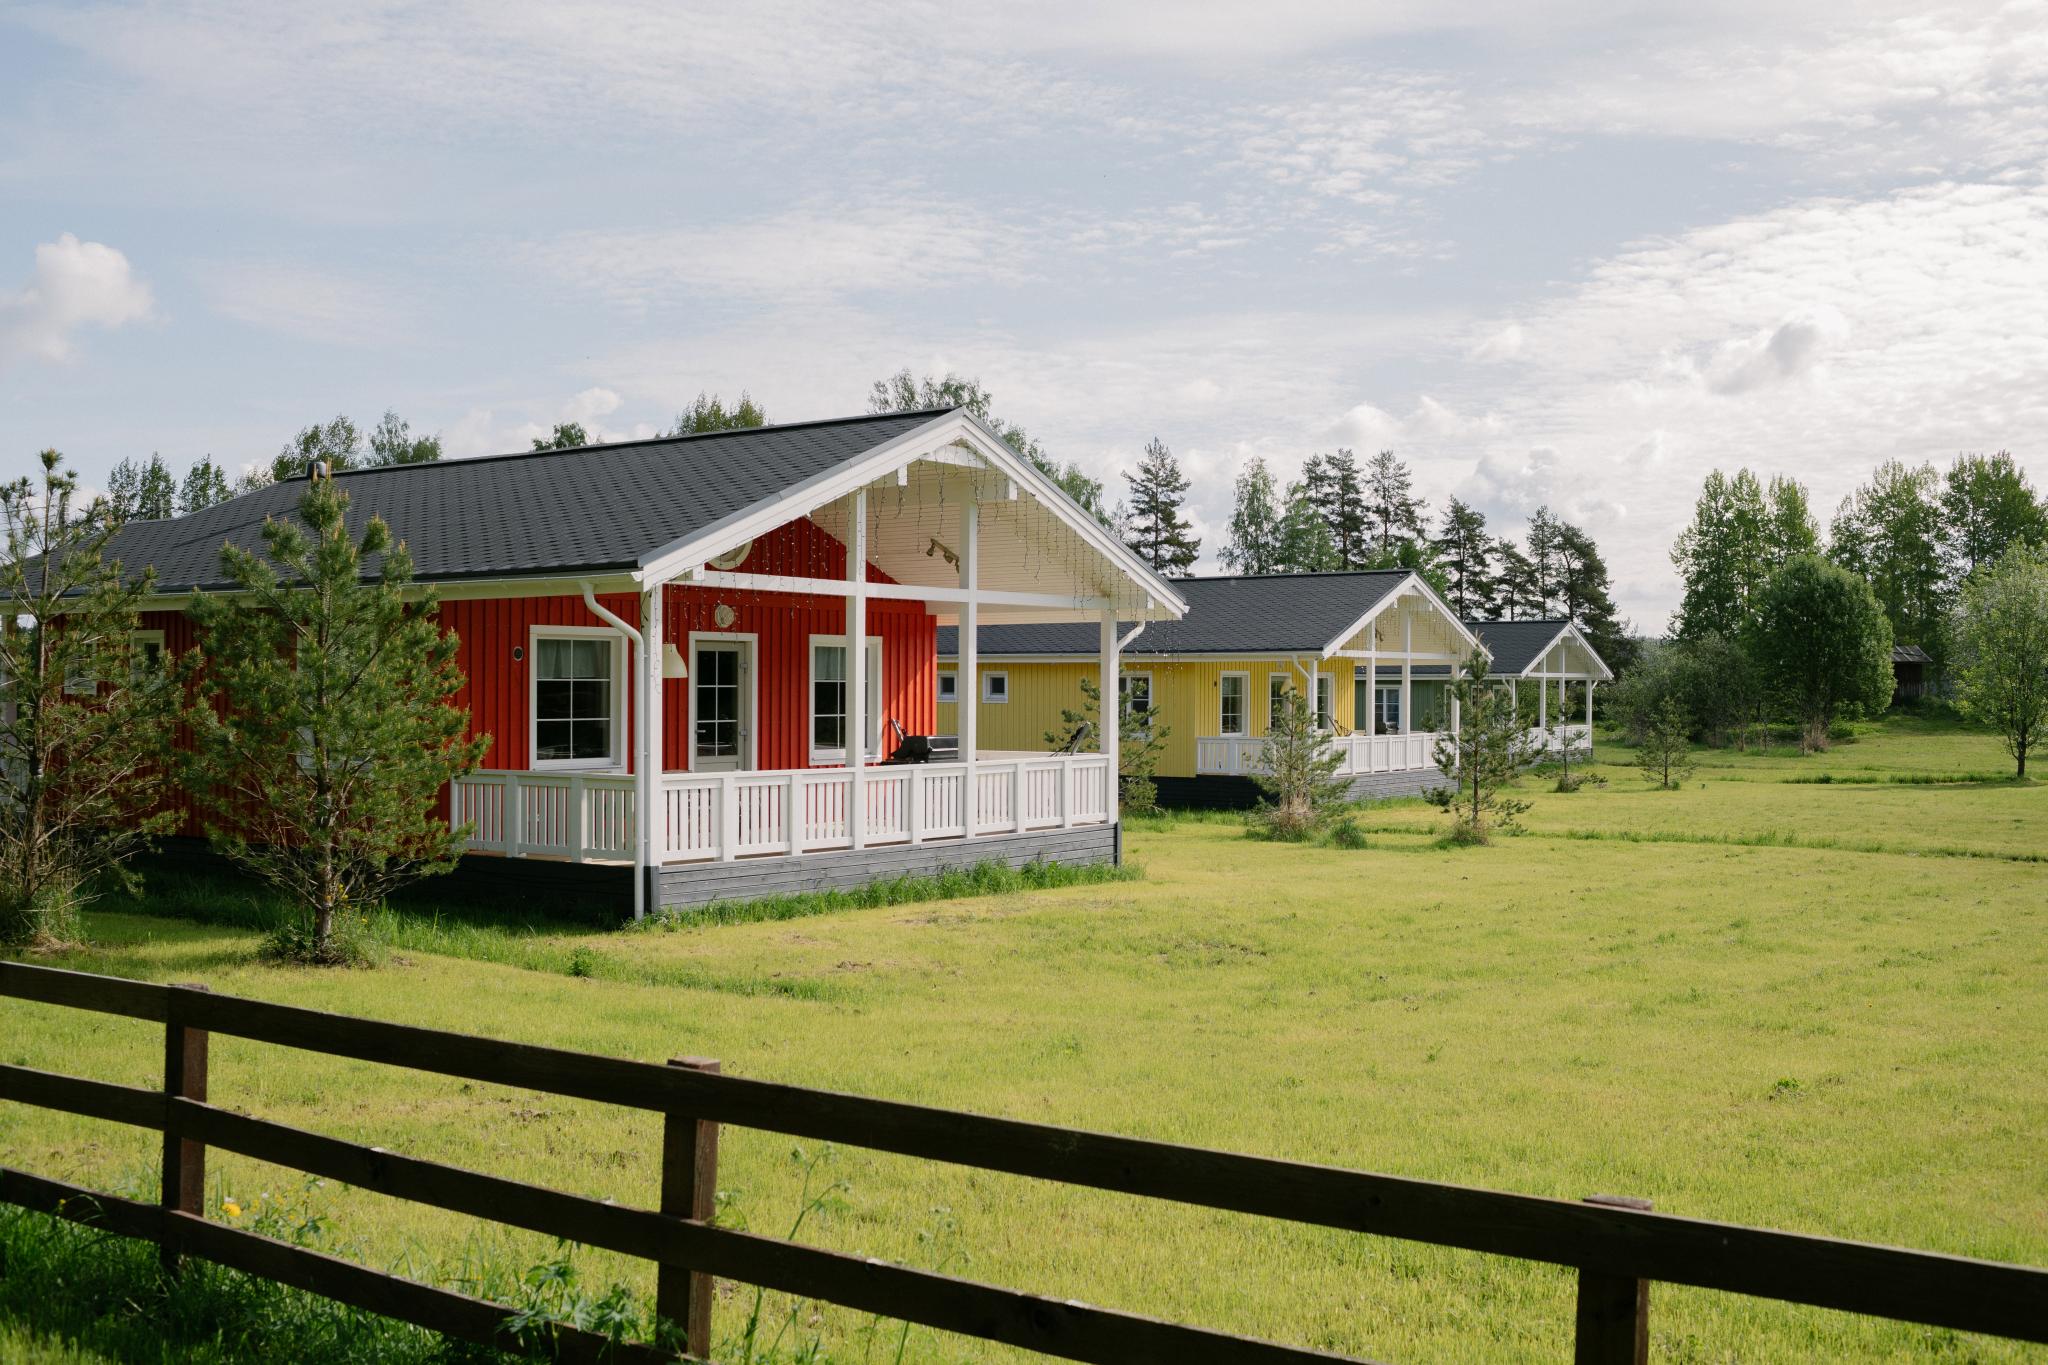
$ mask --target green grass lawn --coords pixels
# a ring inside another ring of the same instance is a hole
[[[255,963],[256,932],[110,911],[90,919],[96,946],[65,965],[642,1059],[711,1054],[731,1072],[1062,1124],[1549,1195],[1636,1194],[1684,1214],[2048,1265],[2048,863],[2048,786],[1797,783],[1796,776],[1996,773],[1994,740],[1904,721],[1822,755],[1709,755],[1684,791],[1652,792],[1628,768],[1605,768],[1607,789],[1533,797],[1529,834],[1474,851],[1437,848],[1434,811],[1398,804],[1366,813],[1373,846],[1357,852],[1257,843],[1221,821],[1150,822],[1130,831],[1144,880],[676,931],[514,935],[420,930],[378,971],[286,970]],[[1552,1268],[1085,1192],[857,1151],[817,1151],[768,1134],[728,1130],[721,1153],[727,1217],[779,1235],[798,1211],[803,1185],[845,1184],[802,1231],[807,1240],[1053,1294],[1394,1361],[1568,1358],[1573,1280]],[[597,1106],[216,1039],[213,1101],[342,1136],[620,1201],[652,1204],[658,1120]],[[2048,1359],[2010,1344],[1660,1286],[1651,1303],[1658,1360]],[[331,1239],[378,1265],[530,1264],[554,1255],[546,1244],[358,1192],[324,1189]],[[146,1085],[160,1080],[161,1034],[149,1025],[0,1002],[0,1059]],[[33,1171],[122,1187],[148,1184],[154,1149],[140,1133],[0,1106],[0,1153]],[[864,1319],[802,1307],[783,1347],[821,1337],[834,1359],[893,1359],[893,1333],[864,1358]],[[237,1202],[299,1190],[299,1178],[217,1155],[213,1172]],[[918,1330],[907,1360],[1006,1359],[1004,1352]],[[581,1258],[587,1277],[652,1285],[643,1267],[593,1253]],[[720,1328],[737,1329],[752,1296],[725,1292]]]

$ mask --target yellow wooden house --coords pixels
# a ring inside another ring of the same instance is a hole
[[[1168,732],[1156,777],[1162,802],[1187,805],[1243,805],[1256,798],[1253,774],[1276,704],[1289,688],[1311,697],[1357,795],[1414,794],[1442,781],[1433,757],[1438,730],[1452,722],[1446,675],[1484,645],[1419,576],[1402,569],[1328,573],[1174,579],[1189,608],[1182,620],[1123,625],[1120,684],[1136,712],[1154,717]],[[1004,750],[1044,750],[1064,711],[1082,709],[1081,682],[1099,677],[1099,650],[1086,623],[984,625],[977,634],[976,679],[966,694],[974,706],[980,743]],[[937,729],[958,733],[962,695],[957,631],[940,627]]]

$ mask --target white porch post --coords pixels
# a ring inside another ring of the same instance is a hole
[[[961,549],[961,586],[968,594],[960,608],[957,688],[958,740],[964,770],[962,806],[965,837],[971,839],[977,834],[978,782],[976,760],[980,682],[978,666],[978,610],[974,595],[979,587],[978,558],[978,493],[970,495],[963,510],[963,531]]]
[[[1539,674],[1539,706],[1538,729],[1548,729],[1547,715],[1548,696],[1550,680],[1547,676]],[[1546,658],[1545,665],[1545,673],[1547,674],[1548,662]]]
[[[1365,732],[1369,738],[1377,735],[1379,723],[1377,657],[1378,622],[1376,617],[1366,625],[1367,639],[1366,665],[1368,680],[1368,714],[1365,726]],[[1372,746],[1368,745],[1368,756]]]
[[[1403,614],[1403,645],[1404,655],[1402,663],[1400,695],[1400,734],[1412,733],[1412,713],[1411,709],[1412,691],[1412,614]]]
[[[849,589],[845,605],[847,704],[846,764],[849,774],[848,830],[852,849],[865,847],[865,782],[867,717],[870,700],[867,696],[867,627],[866,622],[867,492],[865,487],[854,492],[846,571]]]
[[[636,920],[644,918],[651,900],[658,911],[660,898],[651,892],[664,852],[656,831],[662,828],[658,806],[661,799],[661,716],[663,601],[663,585],[657,582],[641,592],[642,641],[639,653],[640,677],[636,692],[638,752],[635,757],[635,888],[634,907]]]
[[[1120,751],[1120,641],[1117,614],[1113,606],[1102,610],[1100,625],[1100,746],[1106,761],[1106,781],[1105,804],[1107,823],[1114,825],[1119,819]]]

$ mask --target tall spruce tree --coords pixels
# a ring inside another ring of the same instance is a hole
[[[1282,512],[1273,475],[1262,457],[1254,456],[1246,462],[1235,483],[1234,504],[1226,543],[1218,555],[1225,567],[1238,574],[1250,575],[1274,573],[1280,561],[1279,535]]]
[[[1444,575],[1447,603],[1461,619],[1477,619],[1493,610],[1496,591],[1494,568],[1495,543],[1487,532],[1485,515],[1454,496],[1444,511],[1440,534],[1433,542],[1434,556]]]
[[[1199,541],[1183,511],[1189,482],[1168,446],[1156,436],[1147,443],[1136,473],[1125,471],[1123,476],[1130,486],[1130,502],[1125,513],[1124,536],[1131,549],[1163,574],[1180,576],[1191,570],[1199,555]]]
[[[457,639],[439,628],[436,594],[415,586],[410,549],[373,515],[358,541],[346,527],[347,497],[330,478],[310,481],[295,516],[265,521],[263,555],[226,543],[221,566],[237,592],[195,595],[190,609],[199,637],[179,673],[192,698],[184,714],[195,740],[186,769],[208,833],[222,853],[290,896],[302,912],[299,925],[275,942],[284,955],[327,964],[348,959],[347,943],[335,934],[338,917],[368,907],[407,881],[454,866],[463,836],[435,811],[447,782],[475,768],[489,738],[464,739],[469,713],[453,704],[465,681],[456,661]],[[375,578],[363,576],[364,560],[381,557]]]
[[[907,368],[871,384],[868,409],[872,413],[904,412],[955,406],[962,407],[994,429],[1004,442],[1060,485],[1070,498],[1108,525],[1111,517],[1103,501],[1103,485],[1072,462],[1061,465],[1019,425],[1003,421],[993,413],[993,397],[978,380],[948,372],[942,377],[927,375],[920,378]]]
[[[182,515],[227,501],[233,496],[225,470],[206,455],[189,468],[179,488],[177,512]]]
[[[1422,514],[1426,501],[1412,492],[1412,472],[1390,449],[1374,456],[1364,471],[1363,486],[1367,525],[1374,549],[1382,558],[1395,554],[1400,544],[1420,542],[1424,537]]]

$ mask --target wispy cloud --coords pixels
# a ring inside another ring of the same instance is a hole
[[[390,346],[409,336],[417,323],[416,307],[396,289],[382,282],[304,264],[256,261],[216,262],[197,268],[214,311],[242,323],[315,342],[352,346]]]

